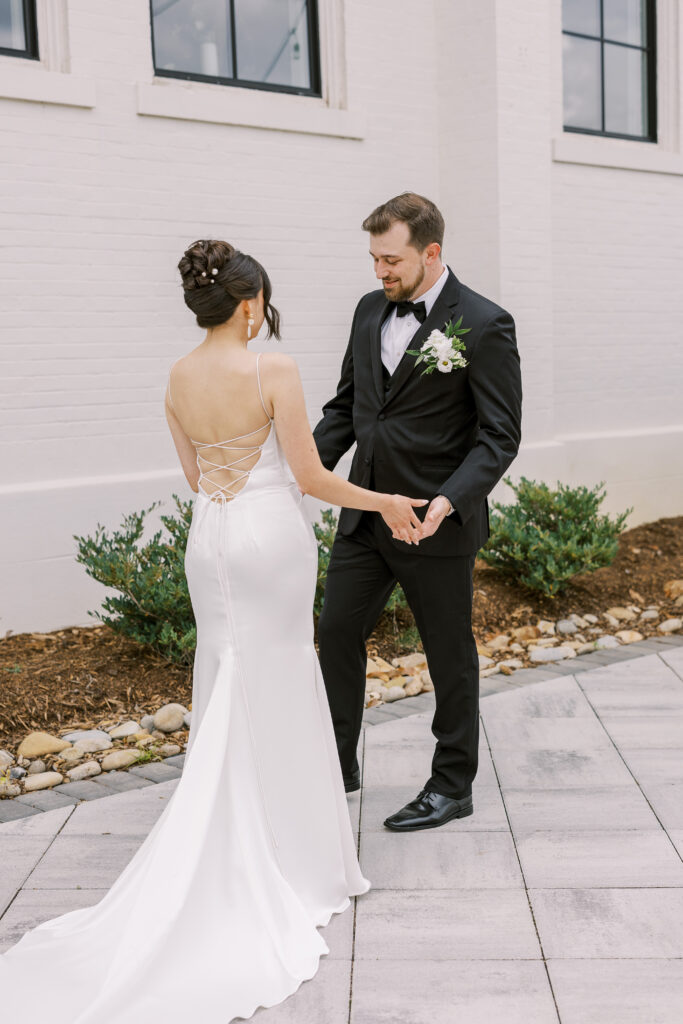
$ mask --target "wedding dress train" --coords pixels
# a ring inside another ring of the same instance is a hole
[[[317,929],[350,906],[350,897],[367,892],[371,886],[360,870],[326,693],[313,640],[312,611],[317,572],[317,547],[314,532],[302,509],[299,490],[279,444],[273,420],[268,415],[270,430],[263,444],[240,448],[261,453],[240,491],[215,483],[216,462],[199,451],[233,447],[249,434],[214,445],[195,441],[201,473],[186,548],[185,567],[197,627],[192,696],[192,717],[183,772],[162,814],[104,898],[91,907],[70,911],[36,926],[0,957],[0,1004],[3,1020],[35,1024],[137,1024],[157,1017],[167,1024],[225,1024],[281,1002],[315,974],[329,947]],[[203,490],[208,479],[216,490]]]

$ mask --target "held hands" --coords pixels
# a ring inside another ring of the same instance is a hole
[[[393,539],[399,539],[411,544],[417,544],[421,536],[422,523],[413,511],[413,507],[421,507],[429,503],[426,499],[414,499],[398,494],[386,495],[386,506],[380,511],[383,519],[392,532]]]
[[[423,506],[428,503],[427,499],[410,499],[401,495],[391,495],[390,500],[390,509],[382,512],[383,518],[392,531],[392,536],[408,543],[418,544],[420,540],[434,534],[449,511],[449,502],[444,496],[439,495],[432,500],[422,523],[411,509],[416,506]]]
[[[437,495],[431,502],[421,526],[419,540],[434,534],[449,511],[450,506],[447,498],[442,495]]]

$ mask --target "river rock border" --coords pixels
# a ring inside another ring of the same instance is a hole
[[[186,753],[170,753],[161,760],[132,765],[125,770],[115,769],[61,784],[55,788],[45,788],[0,800],[0,824],[58,808],[136,788],[140,788],[180,777]],[[683,634],[650,638],[617,647],[591,651],[574,657],[534,668],[517,670],[511,675],[496,674],[480,678],[480,698],[562,675],[571,675],[608,664],[660,652],[671,647],[683,646]],[[367,727],[431,710],[435,704],[434,691],[429,689],[416,695],[366,708],[363,715],[363,726]],[[182,706],[177,704],[164,707],[177,709],[180,715]],[[89,742],[73,733],[76,742]],[[81,730],[85,734],[101,730]],[[183,708],[186,725],[188,712]]]

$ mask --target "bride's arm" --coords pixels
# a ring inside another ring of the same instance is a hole
[[[198,492],[199,469],[197,463],[196,450],[181,426],[169,401],[168,388],[165,399],[165,411],[167,420],[183,471],[190,487],[194,493]]]
[[[318,499],[339,506],[380,512],[397,539],[410,540],[414,529],[419,529],[422,525],[412,508],[428,504],[427,499],[413,499],[400,495],[375,492],[353,484],[323,467],[308,420],[302,383],[295,359],[283,353],[269,353],[261,362],[261,376],[264,398],[271,401],[278,438],[291,469],[302,491]]]

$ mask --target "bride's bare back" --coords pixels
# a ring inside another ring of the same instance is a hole
[[[224,356],[219,360],[204,353],[193,352],[174,363],[169,373],[168,402],[184,432],[195,449],[198,473],[197,486],[211,501],[232,501],[246,484],[261,455],[262,450],[273,428],[273,420],[264,400],[261,385],[259,361],[261,352],[254,359],[251,353],[233,353],[228,360]],[[184,366],[175,369],[182,361]],[[268,422],[263,422],[264,412]],[[258,421],[257,427],[249,425]]]

